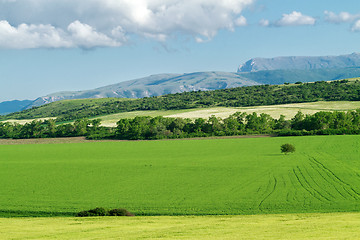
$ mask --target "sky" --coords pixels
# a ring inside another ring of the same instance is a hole
[[[360,51],[360,4],[357,0],[204,0],[10,0],[0,0],[0,101],[32,99],[59,91],[85,90],[160,73],[185,73],[207,71],[236,72],[239,65],[254,57],[342,55]]]

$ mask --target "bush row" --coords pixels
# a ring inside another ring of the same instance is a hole
[[[78,212],[76,215],[76,217],[81,217],[100,216],[136,216],[125,209],[122,208],[114,209],[109,210],[101,207],[99,207],[94,209]]]

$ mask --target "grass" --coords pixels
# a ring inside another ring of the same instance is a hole
[[[110,104],[116,102],[127,101],[131,101],[134,99],[126,98],[98,98],[94,99],[78,99],[57,101],[50,104],[43,105],[38,108],[34,108],[19,112],[13,113],[11,115],[13,119],[9,119],[11,121],[15,121],[20,114],[21,120],[30,119],[47,119],[56,116],[61,116],[65,112],[77,112],[85,110],[85,109],[90,112],[95,109],[99,107],[99,105],[106,104]],[[1,119],[7,119],[9,118],[4,117]]]
[[[199,109],[186,109],[182,110],[164,110],[144,111],[136,111],[119,113],[101,116],[95,117],[90,118],[93,119],[101,119],[102,126],[107,126],[112,127],[116,126],[117,121],[121,119],[128,118],[134,118],[138,116],[148,116],[152,117],[161,116],[176,115],[174,114],[190,113],[194,111],[197,111]]]
[[[78,218],[16,218],[0,219],[0,239],[211,239],[244,239],[248,240],[267,239],[290,239],[294,240],[303,239],[337,239],[359,239],[360,217],[360,213],[333,213],[329,214],[296,214],[274,215],[228,216],[191,216],[169,217],[142,217],[118,218],[114,217]]]
[[[213,115],[221,118],[225,118],[232,114],[236,112],[245,112],[248,114],[255,112],[258,114],[264,113],[268,114],[274,118],[278,119],[280,115],[284,115],[287,120],[293,118],[298,111],[302,111],[305,114],[313,114],[320,111],[343,111],[359,109],[360,107],[360,101],[331,101],[327,102],[321,101],[319,102],[301,103],[265,106],[245,107],[232,108],[220,107],[205,109],[198,109],[191,111],[180,113],[164,115],[168,117],[196,118],[202,117],[203,118],[207,118]]]
[[[287,120],[293,118],[298,111],[301,111],[305,114],[313,114],[320,111],[343,111],[359,109],[360,107],[360,101],[332,101],[326,102],[320,101],[322,102],[301,103],[278,105],[248,107],[239,107],[235,108],[227,107],[200,108],[194,109],[174,110],[164,111],[138,111],[112,114],[93,118],[93,119],[100,118],[102,121],[102,125],[112,127],[116,126],[116,122],[120,119],[127,118],[133,118],[137,116],[149,116],[153,117],[158,116],[170,117],[191,118],[189,119],[203,118],[208,119],[211,115],[215,115],[216,117],[225,118],[236,112],[245,112],[248,114],[255,112],[258,114],[264,113],[268,114],[277,120],[283,114]]]
[[[360,107],[360,101],[329,101],[327,102],[322,101],[318,102],[302,103],[264,106],[244,107],[222,107],[202,108],[175,110],[165,110],[143,111],[136,111],[119,113],[93,117],[90,119],[102,119],[102,126],[114,127],[119,119],[128,118],[133,118],[137,116],[149,116],[153,117],[158,116],[170,117],[191,118],[189,119],[203,118],[208,119],[211,115],[215,115],[216,117],[225,118],[236,112],[245,112],[248,114],[255,112],[258,114],[264,113],[268,114],[274,118],[278,119],[280,115],[284,115],[286,119],[292,119],[298,111],[302,111],[305,114],[313,114],[320,111],[343,111],[359,109]],[[33,121],[35,119],[29,119],[17,120],[9,119],[4,122],[16,122],[22,124]],[[74,100],[70,101],[55,102],[57,104],[71,104]],[[95,99],[90,100],[75,100],[77,101],[87,103],[92,103]],[[44,120],[49,118],[41,118],[38,120]],[[104,101],[104,99],[98,99],[100,100]]]
[[[2,186],[0,190],[0,216],[70,216],[79,211],[101,206],[108,208],[125,208],[137,215],[225,215],[277,213],[360,211],[360,164],[359,160],[360,136],[312,136],[306,137],[193,140],[115,142],[104,142],[26,145],[0,145],[0,181]],[[291,143],[295,145],[297,150],[294,154],[286,155],[280,154],[280,144]]]

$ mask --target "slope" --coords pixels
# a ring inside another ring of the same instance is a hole
[[[201,90],[204,91],[231,88],[245,86],[250,86],[262,84],[277,84],[301,82],[327,81],[347,78],[360,77],[360,68],[339,68],[337,69],[294,70],[263,71],[248,73],[209,72],[201,72],[185,74],[162,74],[134,80],[119,83],[91,90],[72,92],[63,92],[51,94],[37,99],[27,108],[35,106],[40,106],[44,104],[56,101],[68,99],[101,98],[115,97],[118,98],[139,98],[164,95],[169,94]]]
[[[116,113],[146,110],[171,110],[201,108],[206,108],[219,106],[232,107],[258,106],[320,101],[356,101],[360,100],[359,96],[360,88],[360,80],[356,79],[328,82],[320,82],[300,84],[284,85],[261,85],[246,87],[208,91],[187,92],[156,97],[129,100],[113,98],[109,99],[97,99],[69,100],[52,103],[20,112],[7,115],[0,118],[1,120],[12,119],[28,119],[52,117],[57,117],[59,121],[64,121],[110,114]]]

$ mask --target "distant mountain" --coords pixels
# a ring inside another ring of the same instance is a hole
[[[15,101],[10,101],[0,102],[0,115],[5,115],[9,113],[20,111],[24,109],[29,105],[33,103],[33,100],[25,100],[21,101],[17,100],[13,100]]]
[[[138,98],[165,95],[166,94],[201,90],[205,91],[210,90],[265,84],[282,84],[286,82],[292,83],[299,82],[327,81],[347,78],[360,77],[360,68],[344,68],[340,69],[326,69],[304,70],[285,70],[263,71],[244,73],[214,72],[201,72],[185,74],[164,74],[154,75],[139,79],[127,81],[91,90],[68,92],[60,92],[41,97],[37,99],[27,107],[40,106],[44,104],[61,100],[70,99],[101,98],[113,97],[122,98]]]
[[[68,92],[62,92],[51,94],[37,99],[29,106],[40,106],[47,103],[67,99],[101,98],[113,97],[122,98],[139,98],[163,95],[165,94],[204,90],[202,91],[247,86],[257,85],[260,84],[237,73],[219,72],[197,72],[199,73],[179,74],[164,74],[154,75],[147,77],[123,82],[91,90]]]
[[[238,72],[254,72],[266,70],[283,70],[296,69],[301,70],[324,69],[346,68],[351,67],[360,67],[360,53],[354,53],[349,55],[331,56],[309,57],[296,56],[290,57],[261,58],[254,58],[239,66]]]

